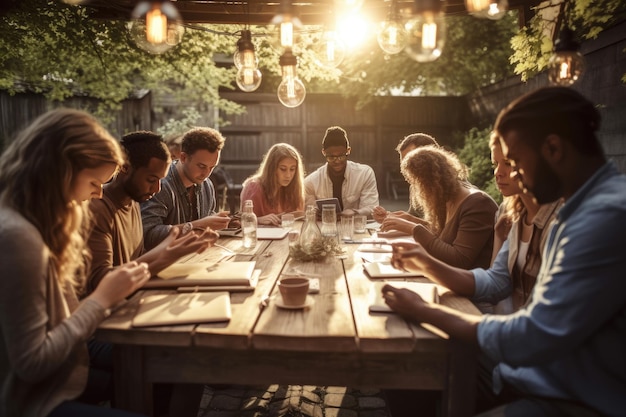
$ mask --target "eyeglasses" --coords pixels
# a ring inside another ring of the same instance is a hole
[[[349,154],[344,154],[342,155],[326,155],[325,157],[328,162],[340,161],[344,161],[347,159],[348,155]]]

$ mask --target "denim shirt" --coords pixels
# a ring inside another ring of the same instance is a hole
[[[497,392],[503,379],[525,393],[579,401],[607,415],[624,416],[626,403],[626,176],[620,173],[612,162],[608,162],[600,169],[563,205],[551,230],[543,255],[543,262],[529,305],[510,316],[485,315],[478,326],[478,341],[483,351],[499,364],[494,371],[494,388]]]
[[[144,245],[147,251],[159,244],[168,234],[172,225],[183,224],[192,220],[189,214],[189,203],[187,198],[188,192],[181,179],[176,168],[179,160],[171,165],[168,175],[161,182],[161,190],[151,199],[141,203],[141,208],[144,236]],[[202,218],[214,214],[216,206],[215,193],[212,182],[207,177],[200,186],[195,188],[195,196],[197,203],[197,218]]]

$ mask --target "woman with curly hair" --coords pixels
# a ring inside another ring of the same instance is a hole
[[[102,197],[102,185],[108,181],[123,163],[123,154],[117,141],[91,116],[81,111],[57,108],[39,117],[15,139],[0,157],[0,263],[2,270],[0,290],[0,344],[3,348],[1,362],[8,365],[0,398],[0,415],[26,417],[98,415],[103,416],[128,416],[136,414],[89,405],[83,402],[90,372],[90,358],[86,343],[109,309],[140,288],[151,276],[145,263],[130,262],[109,272],[92,293],[79,301],[78,292],[83,288],[87,261],[84,228],[88,220],[87,199]]]
[[[255,214],[257,215],[259,224],[281,225],[280,214],[294,212],[295,217],[303,216],[304,202],[304,170],[301,156],[294,146],[284,143],[279,143],[272,146],[264,157],[262,162],[257,172],[244,181],[240,199],[242,203],[248,200],[252,200]]]
[[[485,193],[469,184],[467,168],[461,163],[455,154],[435,146],[425,146],[412,151],[401,161],[401,172],[411,186],[411,199],[414,204],[420,204],[425,216],[416,223],[393,216],[389,216],[382,222],[381,231],[396,230],[409,234],[434,257],[450,265],[462,268],[489,267],[492,255],[495,213],[498,207],[494,200]]]

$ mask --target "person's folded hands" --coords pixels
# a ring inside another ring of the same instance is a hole
[[[281,219],[279,215],[275,214],[272,213],[258,218],[258,222],[259,224],[276,226],[280,226],[281,224]]]
[[[382,223],[385,218],[388,214],[389,212],[384,208],[380,206],[375,206],[372,211],[372,215],[374,219],[375,220],[380,223]]]
[[[224,212],[206,217],[206,222],[205,224],[209,227],[214,230],[219,230],[223,229],[227,227],[231,221],[231,218],[226,214],[221,214],[228,212]]]
[[[412,235],[413,229],[415,227],[415,223],[408,221],[394,215],[390,215],[385,218],[381,225],[380,230],[384,232],[386,231],[397,230],[404,233],[408,235]]]

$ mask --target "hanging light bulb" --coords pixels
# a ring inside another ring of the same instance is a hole
[[[554,52],[550,58],[548,64],[548,76],[551,83],[565,86],[569,86],[575,83],[578,79],[582,77],[585,67],[585,60],[583,56],[579,51],[580,45],[575,41],[573,31],[566,26],[561,31],[558,39],[555,43]]]
[[[445,42],[446,26],[443,11],[443,2],[439,0],[415,0],[415,10],[411,19],[404,25],[408,35],[408,41],[404,50],[410,57],[419,62],[430,62],[435,60],[441,55]]]
[[[322,34],[321,39],[313,45],[312,50],[314,53],[316,63],[321,66],[333,68],[338,67],[344,60],[346,53],[346,49],[345,45],[336,32],[335,27],[334,19],[332,19],[332,23],[327,26]]]
[[[245,92],[251,92],[256,90],[261,85],[262,75],[258,67],[258,61],[255,52],[250,30],[242,30],[242,35],[237,44],[237,50],[238,54],[234,57],[234,62],[238,70],[236,77],[236,82],[239,88]]]
[[[378,43],[381,49],[387,54],[396,54],[402,51],[408,43],[408,34],[403,25],[396,21],[388,20],[381,23],[381,28],[377,37]]]
[[[508,8],[508,0],[465,0],[466,10],[473,16],[481,18],[488,18],[494,20],[500,19],[505,15]]]
[[[254,45],[252,42],[252,36],[250,30],[244,29],[240,38],[237,42],[237,46],[234,53],[233,58],[234,64],[236,67],[238,69],[244,66],[244,62],[248,62],[248,66],[258,67],[258,58],[256,55]]]
[[[261,83],[262,79],[262,74],[258,68],[243,66],[238,71],[236,77],[236,82],[238,86],[242,91],[246,92],[250,92],[254,91],[258,89]]]
[[[281,13],[275,15],[270,23],[270,24],[275,26],[272,44],[276,50],[281,51],[287,48],[293,49],[296,42],[296,31],[302,28],[302,23],[297,17],[293,15],[291,1],[281,1]]]
[[[377,36],[378,43],[380,47],[385,53],[390,55],[399,53],[404,49],[408,41],[408,35],[403,25],[399,21],[399,15],[396,8],[396,4],[394,0],[392,0],[389,13],[387,20],[383,21]]]
[[[181,42],[184,32],[184,28],[178,11],[174,5],[169,1],[161,0],[163,1],[142,1],[137,4],[132,13],[132,21],[129,27],[129,31],[137,46],[146,51],[155,54],[160,54],[165,52],[174,46]]]
[[[306,94],[306,90],[304,85],[301,80],[298,79],[296,73],[297,59],[289,48],[281,55],[279,63],[282,69],[282,80],[277,89],[277,95],[280,102],[285,106],[291,108],[297,107],[304,101]]]

